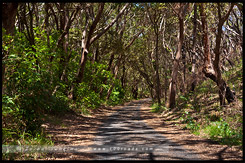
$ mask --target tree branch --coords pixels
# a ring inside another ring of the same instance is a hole
[[[58,47],[63,39],[67,34],[70,28],[70,27],[76,16],[77,15],[80,8],[78,6],[77,9],[72,12],[71,16],[70,16],[68,21],[67,22],[65,26],[65,28],[63,32],[59,38],[57,43],[57,47]]]
[[[95,19],[90,27],[90,29],[88,35],[87,45],[92,44],[90,43],[91,41],[90,42],[93,33],[96,27],[96,26],[99,21],[103,11],[105,3],[101,3],[98,10],[99,10],[95,18]]]
[[[137,37],[138,39],[138,37],[144,30],[143,28],[140,32],[134,35],[132,40],[130,42],[125,48],[126,49],[128,49],[133,43],[136,39]]]
[[[176,15],[179,16],[179,12],[177,12],[175,8],[169,3],[169,4],[173,10]]]
[[[221,21],[223,25],[224,23],[228,18],[230,14],[230,13],[232,10],[235,4],[233,3],[232,3],[229,10],[225,16],[221,18]]]
[[[127,3],[122,9],[114,20],[102,31],[91,39],[89,40],[88,40],[91,45],[95,40],[96,40],[102,36],[110,27],[114,25],[114,24],[123,13],[125,10],[129,5],[129,3]]]

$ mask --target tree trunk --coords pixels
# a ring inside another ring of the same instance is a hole
[[[77,78],[76,82],[79,83],[81,83],[83,79],[84,74],[85,66],[87,59],[88,52],[86,47],[84,48],[82,48],[82,53],[81,57],[82,55],[79,66],[80,68],[80,69],[77,74]]]
[[[17,13],[18,3],[3,3],[2,6],[2,26],[6,31],[7,36],[8,34],[13,35],[14,33],[15,24],[15,20]],[[2,94],[6,93],[5,92],[5,77],[6,67],[4,63],[2,61]],[[4,59],[7,54],[5,53],[7,52],[2,52],[2,60]]]
[[[77,74],[78,74],[77,79],[78,77],[77,82],[81,83],[80,82],[82,81],[85,67],[86,64],[88,51],[90,46],[93,42],[101,37],[108,29],[114,25],[114,24],[119,18],[123,13],[128,6],[129,4],[128,2],[119,13],[115,19],[106,27],[105,27],[103,31],[96,35],[97,36],[92,37],[92,35],[95,29],[97,24],[99,21],[103,11],[104,7],[104,3],[102,3],[101,5],[100,3],[98,14],[97,14],[95,19],[90,27],[90,29],[88,33],[88,37],[85,48],[82,50],[86,52],[82,52],[82,54],[79,67],[80,67]]]
[[[181,89],[183,94],[186,90],[185,88],[186,86],[185,87],[186,79],[186,55],[184,50],[182,50],[182,55],[183,69],[183,77],[182,75],[183,86],[182,87],[184,88]],[[183,49],[184,49],[183,45],[182,48]]]
[[[120,56],[114,69],[114,78],[117,79],[119,69],[121,62],[122,57],[123,57],[121,53],[121,56]],[[115,85],[115,82],[113,82],[107,93],[107,95],[106,99],[109,100],[110,96]]]
[[[124,62],[125,58],[125,57],[123,53],[121,52],[120,56],[115,67],[114,72],[114,76],[115,74],[114,78],[117,79],[117,77],[120,65],[121,65],[121,61],[123,60]],[[124,51],[126,51],[126,49],[130,49],[129,48],[140,34],[141,33],[143,32],[143,30],[141,31],[133,36],[133,37],[129,43],[126,47],[123,47]],[[115,86],[115,83],[113,83],[109,89],[107,95],[106,99],[108,100],[109,99],[114,86]],[[120,33],[119,39],[121,42],[122,34],[124,33]],[[113,57],[114,59],[114,56]]]
[[[158,48],[158,33],[156,33],[156,47],[155,46],[156,50],[156,53],[155,51],[156,55],[155,68],[156,82],[157,86],[156,84],[156,92],[158,104],[160,107],[161,103],[160,95],[161,91],[160,88],[161,88],[160,84],[159,71],[159,63]],[[159,30],[155,31],[157,32]]]
[[[135,99],[137,99],[138,95],[138,88],[137,83],[136,85],[132,87],[132,92],[134,100]]]
[[[119,18],[124,12],[125,10],[129,5],[129,3],[126,4],[118,14],[116,18],[112,20],[112,22],[104,28],[101,32],[96,35],[92,37],[92,36],[99,21],[102,15],[102,11],[103,13],[105,3],[101,3],[98,7],[99,7],[98,12],[91,25],[89,29],[88,34],[86,34],[86,27],[85,30],[85,35],[84,39],[87,38],[86,40],[86,44],[83,46],[82,47],[81,59],[80,60],[79,66],[76,77],[76,83],[81,83],[83,79],[84,72],[87,59],[87,56],[89,48],[93,43],[94,42],[101,37],[104,33],[108,31],[110,27],[112,27]],[[73,84],[70,91],[69,96],[69,98],[74,98],[73,94],[74,88],[74,84]],[[88,13],[87,15],[89,15]]]
[[[168,83],[168,79],[169,78],[165,77],[164,84],[164,92],[165,96],[164,99],[165,105],[167,102],[167,94],[168,90],[167,87]]]
[[[126,71],[125,64],[125,60],[124,60],[122,73],[123,73],[121,77],[121,84],[123,89],[125,89],[125,81]]]
[[[210,50],[208,35],[208,29],[206,19],[206,13],[205,15],[203,4],[200,4],[200,12],[202,24],[203,32],[204,55],[204,60],[205,58],[203,71],[205,75],[205,76],[209,78],[215,82],[219,88],[220,106],[221,104],[221,106],[225,104],[225,98],[227,99],[228,103],[229,103],[235,100],[235,96],[234,94],[227,85],[225,81],[222,79],[220,70],[219,66],[219,62],[220,52],[219,52],[221,40],[222,28],[223,25],[222,20],[219,22],[218,27],[218,33],[216,39],[215,56],[214,67],[213,69],[213,65],[211,61]],[[221,18],[221,17],[219,14],[219,18]],[[230,12],[229,10],[228,14]],[[228,17],[227,14],[226,17]]]
[[[195,72],[196,60],[196,51],[195,53],[196,49],[195,50],[196,42],[196,37],[197,21],[197,6],[198,5],[194,4],[194,12],[193,27],[193,38],[192,53],[191,51],[192,57],[192,67],[191,71],[192,75],[192,79],[190,92],[193,92],[196,86],[197,82],[197,76]]]
[[[184,21],[182,17],[179,17],[179,37],[177,50],[175,59],[174,60],[174,64],[172,74],[172,79],[170,83],[170,92],[169,96],[170,94],[169,103],[169,108],[173,109],[175,106],[176,100],[175,102],[176,98],[175,100],[176,92],[176,88],[177,74],[178,70],[179,60],[181,56],[181,52],[184,36]]]
[[[3,3],[2,6],[2,27],[6,30],[6,34],[11,34],[11,36],[14,32],[16,13],[17,14],[18,3]]]
[[[234,5],[231,5],[230,9],[226,15],[226,16],[222,18],[221,16],[221,12],[220,5],[218,2],[218,13],[219,17],[218,28],[218,33],[216,37],[216,46],[214,52],[215,53],[214,68],[216,74],[217,80],[216,78],[216,82],[219,88],[219,92],[220,104],[221,106],[225,105],[225,98],[227,98],[228,103],[229,103],[235,100],[234,94],[233,94],[227,86],[226,82],[222,79],[219,62],[220,62],[220,47],[222,35],[222,27],[224,23],[228,17]]]

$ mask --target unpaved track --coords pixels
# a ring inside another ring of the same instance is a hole
[[[179,145],[170,141],[164,136],[156,131],[145,123],[140,115],[140,108],[145,102],[149,102],[150,99],[144,99],[142,100],[134,101],[123,107],[119,109],[105,120],[103,124],[98,130],[92,146],[94,150],[95,154],[94,160],[198,160],[199,156],[192,151],[190,151]]]

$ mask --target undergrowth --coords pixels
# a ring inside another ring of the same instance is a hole
[[[208,78],[196,87],[194,92],[188,93],[183,95],[179,95],[179,97],[177,101],[177,105],[180,109],[181,115],[179,119],[182,124],[184,129],[189,129],[192,133],[206,137],[218,142],[221,144],[242,146],[243,142],[243,134],[242,101],[242,61],[228,71],[223,72],[222,76],[227,82],[230,88],[236,92],[237,99],[232,103],[222,107],[220,107],[219,102],[218,89],[215,83]]]
[[[176,102],[178,109],[173,112],[173,114],[180,115],[176,120],[179,120],[180,124],[179,125],[184,129],[188,129],[193,133],[200,136],[208,138],[222,144],[233,146],[233,145],[237,146],[242,147],[243,143],[243,128],[242,105],[242,61],[237,63],[237,66],[235,66],[228,71],[222,73],[222,76],[232,90],[236,92],[237,99],[232,103],[222,107],[220,107],[219,101],[218,88],[216,84],[212,80],[208,79],[205,80],[196,87],[194,92],[183,94],[179,94]],[[160,113],[164,111],[164,107],[153,103],[151,112]]]

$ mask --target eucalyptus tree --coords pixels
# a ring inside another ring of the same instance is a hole
[[[98,39],[106,32],[108,31],[108,29],[112,27],[118,19],[124,12],[129,5],[129,3],[125,4],[118,14],[116,16],[114,19],[112,19],[110,23],[104,26],[104,28],[100,29],[98,30],[100,31],[96,31],[96,27],[102,16],[102,15],[104,8],[105,3],[101,3],[97,4],[87,4],[87,8],[85,11],[85,26],[82,34],[82,47],[81,58],[79,62],[79,65],[76,76],[76,83],[81,83],[82,81],[86,63],[87,59],[88,52],[91,45]],[[69,98],[73,98],[74,83],[71,88],[71,90],[69,94]],[[94,13],[94,8],[97,7],[97,13],[95,17]],[[95,35],[95,31],[97,32]]]
[[[153,61],[152,59],[155,75],[156,86],[155,88],[156,92],[157,100],[159,107],[161,104],[161,87],[159,73],[159,37],[162,26],[162,25],[164,18],[162,15],[162,11],[158,8],[160,8],[159,4],[155,3],[151,4],[146,4],[146,13],[149,19],[149,21],[154,32],[155,42],[155,46],[153,46],[152,54],[153,53],[156,55],[152,56]]]
[[[184,38],[184,22],[185,14],[187,10],[189,4],[181,3],[179,4],[177,4],[173,7],[172,8],[176,15],[177,15],[179,22],[179,33],[177,49],[176,56],[174,60],[173,68],[172,73],[171,81],[169,89],[169,106],[170,108],[174,108],[175,107],[176,89],[177,75],[179,62],[181,55],[182,46]]]
[[[221,8],[220,4],[216,4],[218,5],[218,28],[216,38],[216,43],[214,51],[215,55],[215,58],[213,64],[211,58],[209,41],[208,34],[208,29],[205,10],[205,5],[200,3],[199,8],[200,6],[200,12],[202,23],[203,35],[204,53],[205,57],[205,61],[203,71],[206,77],[210,78],[212,80],[216,83],[219,88],[220,106],[221,104],[221,106],[225,104],[225,98],[227,99],[228,103],[229,103],[235,100],[235,98],[234,94],[226,83],[222,78],[219,64],[220,60],[220,44],[222,36],[222,29],[224,22],[228,19],[229,15],[233,8],[234,4],[231,4],[228,10],[223,17],[221,14]]]

